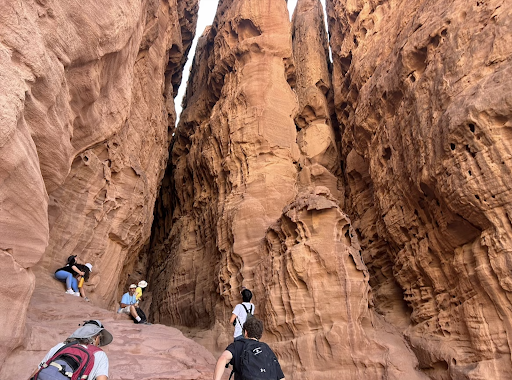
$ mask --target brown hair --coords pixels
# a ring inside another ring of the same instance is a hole
[[[254,338],[259,340],[261,337],[263,333],[263,322],[255,317],[254,317],[247,319],[243,326],[243,331],[247,331],[248,337],[249,338]]]

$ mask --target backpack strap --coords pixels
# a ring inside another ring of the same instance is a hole
[[[241,306],[242,305],[246,312],[246,314],[252,314],[252,312],[253,306],[251,305],[250,309],[250,313],[249,311],[242,302]],[[238,322],[239,323],[241,328],[243,329],[243,327],[237,315],[237,318],[236,318]]]
[[[36,373],[31,379],[32,380],[37,380],[39,373],[41,370],[47,368],[58,355],[60,352],[66,348],[78,343],[78,341],[74,341],[64,345],[54,353],[54,355],[47,360],[39,369]]]
[[[252,314],[253,307],[251,304],[250,309],[250,311],[246,308],[244,304],[243,303],[241,304],[245,310],[248,315],[249,313]]]

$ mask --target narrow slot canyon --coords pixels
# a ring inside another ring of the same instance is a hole
[[[109,359],[109,379],[211,379],[217,359],[234,337],[229,319],[244,286],[252,290],[256,317],[264,322],[263,340],[276,354],[287,379],[507,380],[511,378],[512,294],[512,150],[512,4],[504,0],[467,1],[343,0],[204,0],[60,2],[53,0],[5,1],[0,19],[0,76],[5,89],[0,93],[0,283],[5,328],[0,334],[0,380],[28,378],[49,349],[88,319],[100,319],[115,338],[104,350]],[[84,288],[87,298],[65,294],[66,286],[53,275],[73,255],[93,268]],[[148,281],[140,304],[152,325],[133,324],[128,315],[116,312],[130,284]]]

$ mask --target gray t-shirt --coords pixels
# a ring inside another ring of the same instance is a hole
[[[98,376],[104,375],[108,377],[109,364],[107,355],[102,351],[98,351],[94,353],[94,365],[90,374],[87,380],[94,380]],[[50,350],[39,365],[39,368],[51,358],[61,347],[65,345],[64,343],[59,343]]]

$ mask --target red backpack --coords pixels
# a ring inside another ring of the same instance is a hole
[[[43,365],[40,370],[38,370],[31,380],[38,380],[40,374],[45,374],[41,377],[47,378],[46,374],[54,373],[54,379],[80,380],[87,379],[94,365],[94,353],[98,351],[102,351],[100,348],[93,345],[82,346],[75,341],[67,344],[62,347],[49,359]]]

